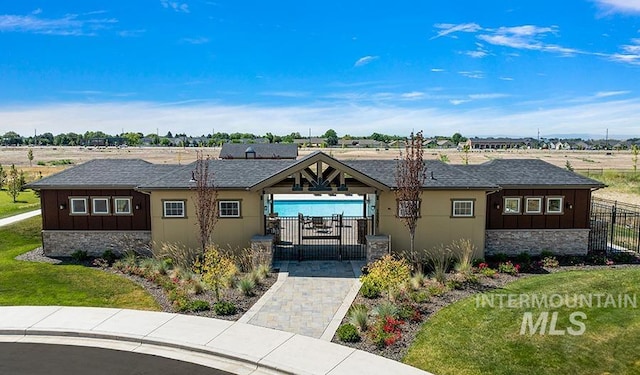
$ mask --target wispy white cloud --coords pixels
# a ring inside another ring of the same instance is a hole
[[[506,77],[506,76],[504,77],[499,77],[500,80],[508,81],[512,81],[515,79],[511,77]]]
[[[472,94],[468,95],[470,99],[479,100],[483,100],[496,99],[501,98],[510,97],[511,95],[503,93],[484,93],[482,94]]]
[[[99,30],[111,27],[119,21],[114,18],[84,18],[75,14],[68,14],[61,18],[41,18],[36,15],[6,15],[0,15],[0,32],[17,32],[41,34],[69,36],[95,36]]]
[[[483,29],[478,24],[474,23],[456,24],[452,24],[444,23],[442,24],[438,24],[434,25],[437,29],[441,29],[437,34],[430,39],[432,40],[459,32],[474,33]]]
[[[605,13],[640,13],[640,0],[593,0]]]
[[[449,101],[452,104],[456,106],[461,104],[469,102],[471,100],[465,99],[453,99]]]
[[[177,12],[188,13],[190,12],[189,7],[187,3],[183,3],[166,0],[160,0],[161,5],[166,9],[171,9]]]
[[[625,95],[630,93],[630,91],[626,90],[623,90],[619,91],[605,91],[597,92],[595,95],[595,97],[600,98],[602,98],[614,96]]]
[[[495,45],[508,47],[516,49],[534,50],[564,54],[577,54],[582,52],[576,49],[563,47],[558,45],[545,43],[542,39],[550,34],[557,34],[557,27],[540,27],[532,25],[524,25],[513,27],[501,27],[492,32],[478,35],[478,38],[490,44]]]
[[[123,30],[118,32],[118,35],[122,37],[138,37],[146,33],[146,30],[144,29],[139,29],[137,30]]]
[[[365,56],[360,58],[354,63],[354,67],[360,67],[368,64],[378,59],[380,57],[376,56]]]
[[[640,38],[636,38],[631,40],[631,44],[621,46],[622,52],[610,55],[611,60],[620,62],[627,63],[634,65],[640,65]]]
[[[34,10],[30,13],[33,15],[37,15],[41,13],[42,13],[42,9],[40,8],[38,8]]]
[[[425,94],[424,92],[413,91],[411,92],[404,93],[400,95],[403,98],[413,100],[422,98],[426,95]]]
[[[432,67],[431,72],[444,72],[445,70],[446,69],[437,68],[433,68]]]
[[[271,96],[289,98],[300,98],[307,97],[311,94],[309,92],[299,91],[267,91],[265,92],[259,93],[264,96]]]
[[[483,79],[485,76],[483,72],[481,71],[459,71],[458,73],[463,76],[468,78],[479,79]]]
[[[196,37],[194,38],[185,38],[181,39],[181,42],[189,44],[199,45],[200,44],[205,44],[209,42],[209,39],[205,37]]]
[[[483,58],[487,56],[488,55],[487,52],[481,50],[477,50],[475,51],[465,51],[464,54],[474,58]]]
[[[529,136],[538,128],[545,134],[591,133],[601,135],[603,124],[607,124],[611,137],[616,134],[631,135],[640,133],[637,121],[640,116],[640,98],[627,100],[607,101],[558,106],[555,99],[528,109],[514,111],[514,107],[499,106],[476,108],[437,108],[422,105],[415,107],[342,104],[338,105],[311,105],[270,107],[253,105],[224,105],[208,102],[196,102],[160,105],[156,103],[142,102],[82,104],[76,103],[55,103],[32,106],[7,105],[0,107],[0,135],[10,130],[33,129],[55,132],[56,124],[65,123],[65,131],[82,132],[87,131],[87,124],[93,124],[108,133],[119,133],[124,129],[128,131],[155,132],[158,127],[163,134],[168,131],[198,134],[209,132],[212,123],[221,128],[241,132],[286,134],[311,128],[314,133],[320,134],[330,127],[343,134],[366,135],[376,132],[407,134],[419,124],[428,124],[424,130],[431,134],[449,134],[454,128],[466,136]]]

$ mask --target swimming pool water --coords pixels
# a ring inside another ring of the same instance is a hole
[[[345,216],[363,216],[364,204],[362,200],[277,200],[274,203],[274,211],[280,216],[297,216],[299,212],[306,216],[330,216],[334,214],[342,214]]]

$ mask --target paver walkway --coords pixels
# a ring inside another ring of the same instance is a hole
[[[37,208],[37,210],[32,211],[12,216],[6,218],[0,219],[0,227],[12,224],[41,214],[41,210]]]
[[[284,261],[275,265],[280,271],[278,281],[239,321],[254,325],[276,329],[330,341],[356,295],[360,286],[359,277],[361,268],[365,262],[353,261],[316,261],[288,262]]]

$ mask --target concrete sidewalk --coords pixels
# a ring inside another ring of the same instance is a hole
[[[0,343],[30,343],[95,347],[138,353],[142,353],[189,362],[237,374],[321,374],[334,375],[369,374],[424,375],[428,373],[401,363],[351,348],[300,335],[236,322],[168,313],[105,308],[40,306],[10,306],[0,308]]]
[[[40,209],[32,211],[12,216],[2,219],[0,219],[0,227],[7,226],[32,217],[37,216],[41,214],[41,210]]]
[[[239,321],[244,323],[281,330],[330,341],[360,288],[360,270],[364,263],[359,261],[280,261],[274,267],[280,270],[277,282],[271,288]]]

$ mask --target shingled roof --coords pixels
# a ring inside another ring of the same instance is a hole
[[[255,159],[296,159],[298,155],[298,148],[296,144],[245,144],[225,143],[221,149],[219,157],[223,159],[247,159],[246,151],[250,147],[255,153]]]
[[[84,189],[95,188],[134,188],[148,180],[157,178],[175,169],[178,166],[172,165],[163,165],[153,164],[140,159],[95,159],[39,180],[34,181],[28,184],[27,187],[35,190],[46,189],[69,189],[80,188]]]
[[[494,183],[479,176],[470,174],[456,166],[446,164],[440,161],[432,160],[426,160],[427,178],[423,186],[426,189],[498,189],[499,187]],[[343,163],[392,188],[397,187],[395,178],[398,160],[352,160],[350,161],[343,161]]]
[[[496,159],[483,164],[477,165],[460,166],[469,173],[493,182],[503,188],[518,187],[563,188],[563,187],[578,188],[601,188],[606,186],[603,183],[583,176],[563,168],[559,167],[538,159]]]

